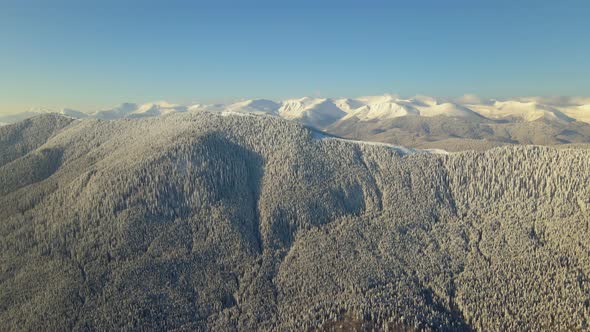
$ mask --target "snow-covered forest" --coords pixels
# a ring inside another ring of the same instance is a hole
[[[352,328],[388,330],[585,330],[590,320],[590,150],[514,145],[487,150],[452,153],[408,153],[383,145],[372,145],[320,136],[300,124],[277,117],[186,112],[145,119],[79,120],[48,114],[0,128],[0,326],[8,330],[260,330],[277,331]]]

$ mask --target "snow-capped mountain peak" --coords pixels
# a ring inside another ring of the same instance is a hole
[[[336,105],[332,99],[304,97],[305,98],[287,100],[283,102],[278,112],[279,116],[287,119],[296,120],[309,125],[321,127],[328,125],[340,119],[346,115],[346,112]]]

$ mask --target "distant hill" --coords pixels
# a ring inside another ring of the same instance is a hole
[[[478,141],[476,149],[485,149],[508,144],[524,144],[551,145],[575,143],[590,143],[590,125],[582,122],[563,122],[542,118],[532,121],[498,122],[487,119],[478,120],[456,117],[437,116],[433,117],[403,116],[388,120],[363,121],[356,118],[338,122],[323,129],[329,132],[340,136],[363,140],[384,142],[420,148],[436,146],[452,151],[464,150],[473,148],[473,142]]]
[[[510,145],[487,150],[445,154],[341,139],[274,116],[200,111],[129,120],[73,119],[57,115],[45,115],[0,128],[3,162],[0,166],[0,324],[3,330],[151,330],[270,331],[356,329],[494,331],[517,330],[587,330],[590,287],[589,231],[590,209],[590,149]],[[480,119],[477,126],[466,120],[451,128],[435,117],[428,117],[429,129],[423,128],[414,114],[388,120],[391,128],[414,126],[416,132],[475,137],[481,128],[496,130],[496,121]],[[501,133],[515,141],[516,132]]]

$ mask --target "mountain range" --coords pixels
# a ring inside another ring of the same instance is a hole
[[[484,149],[507,144],[528,144],[547,145],[590,143],[590,98],[576,97],[532,97],[503,100],[483,99],[469,95],[453,99],[418,96],[407,98],[388,94],[353,98],[318,98],[308,97],[278,101],[259,99],[246,100],[225,104],[197,104],[183,105],[161,102],[141,104],[125,103],[113,108],[90,113],[65,108],[58,113],[75,118],[93,118],[109,120],[123,118],[135,118],[163,116],[173,113],[199,112],[240,113],[275,116],[290,120],[349,139],[383,142],[417,148],[444,148],[449,150]],[[45,110],[0,117],[0,123],[11,123],[36,115],[49,112]]]
[[[512,145],[480,151],[446,153],[344,139],[280,117],[240,113],[247,108],[265,109],[310,121],[326,121],[343,108],[324,105],[337,103],[304,99],[285,104],[245,103],[229,111],[169,111],[175,107],[124,107],[101,115],[171,113],[160,117],[143,117],[132,120],[75,119],[55,114],[42,115],[0,128],[0,324],[2,330],[100,331],[115,330],[232,331],[374,331],[465,331],[588,330],[590,319],[590,149]],[[344,101],[353,108],[368,110],[352,101]],[[475,117],[471,112],[457,107],[457,112]],[[321,116],[309,109],[329,110]]]

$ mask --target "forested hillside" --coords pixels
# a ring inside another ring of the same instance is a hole
[[[526,330],[587,330],[590,316],[590,149],[513,146],[448,154],[415,153],[405,154],[388,147],[317,136],[300,124],[271,116],[225,115],[203,112],[166,115],[159,118],[104,120],[74,120],[48,114],[0,129],[0,325],[2,330],[152,330],[271,331],[348,329],[517,331]]]
[[[73,119],[53,114],[35,117],[24,120],[14,125],[0,127],[0,167],[18,158],[23,156],[42,145],[51,137],[70,123]]]

